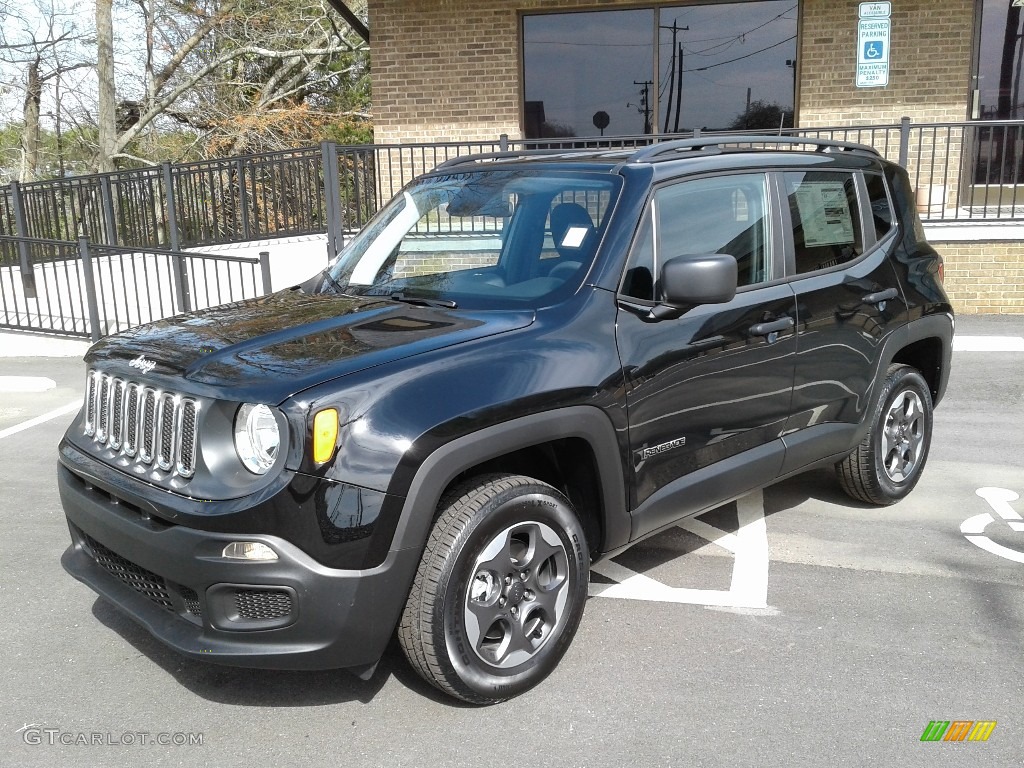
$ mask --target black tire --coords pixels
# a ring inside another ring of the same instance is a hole
[[[413,668],[428,682],[452,696],[474,704],[492,704],[514,697],[535,686],[552,672],[567,649],[579,625],[587,597],[589,560],[583,529],[568,500],[553,487],[524,476],[493,474],[476,477],[446,494],[422,558],[398,628],[398,639]]]
[[[908,495],[920,478],[927,459],[932,431],[933,409],[929,387],[919,372],[910,366],[894,364],[889,367],[872,420],[870,429],[858,447],[847,457],[836,465],[836,473],[843,490],[854,499],[879,506],[891,505]]]

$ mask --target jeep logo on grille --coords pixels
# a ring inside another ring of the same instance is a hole
[[[150,373],[156,366],[156,362],[148,360],[144,355],[140,355],[129,363],[130,367],[135,368],[146,374]]]

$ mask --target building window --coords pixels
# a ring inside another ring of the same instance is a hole
[[[990,120],[1024,119],[1024,103],[1022,99],[1022,72],[1024,61],[1024,47],[1022,43],[1024,16],[1024,9],[1011,0],[981,0],[980,42],[978,46],[976,102],[973,109],[973,117]]]
[[[623,10],[533,14],[523,16],[524,126],[526,138],[555,138],[638,135],[659,132],[672,133],[694,129],[776,129],[793,125],[798,4],[795,0],[757,0],[750,2],[679,5]]]
[[[971,118],[992,121],[1018,120],[1024,117],[1024,9],[1013,0],[979,0],[980,18],[975,61],[975,83],[972,95]],[[981,125],[973,133],[973,167],[971,173],[973,185],[964,198],[974,204],[1001,204],[1003,187],[1024,184],[1024,130],[1018,125]]]

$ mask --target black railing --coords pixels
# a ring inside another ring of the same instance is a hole
[[[330,256],[340,248],[345,234],[359,229],[378,208],[414,177],[454,157],[507,150],[641,147],[666,136],[641,135],[621,137],[512,140],[505,136],[489,141],[352,146],[324,143],[316,147],[220,160],[175,164],[65,179],[8,185],[0,190],[0,235],[68,241],[84,236],[93,244],[170,250],[326,232]],[[928,221],[1024,220],[1024,121],[913,124],[907,118],[896,124],[783,129],[781,135],[849,141],[871,145],[884,156],[909,168],[922,216]],[[17,263],[17,254],[0,242],[0,264]],[[728,132],[739,138],[764,132]],[[693,131],[678,136],[702,135]]]
[[[287,236],[327,233],[327,256],[336,255],[347,235],[362,227],[380,207],[414,177],[454,158],[472,154],[539,149],[616,149],[645,146],[662,139],[693,136],[734,137],[736,144],[765,144],[751,138],[764,132],[692,132],[677,135],[550,139],[428,143],[350,147],[324,142],[319,147],[22,184],[12,183],[0,190],[0,325],[94,336],[178,312],[269,291],[267,267],[253,259],[188,253],[185,249]],[[1024,121],[913,124],[907,117],[897,124],[784,129],[779,135],[863,143],[909,170],[922,219],[931,222],[1024,221]],[[96,313],[90,311],[87,296],[95,296]]]
[[[92,244],[84,237],[72,242],[49,239],[16,238],[0,235],[0,247],[18,254],[18,263],[0,266],[0,327],[97,338],[179,313],[263,295],[271,290],[268,252],[264,252],[257,258]]]

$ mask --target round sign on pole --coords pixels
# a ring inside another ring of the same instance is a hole
[[[601,135],[603,136],[605,130],[610,123],[610,118],[607,112],[603,111],[599,111],[594,114],[592,119],[593,125],[601,131]]]

